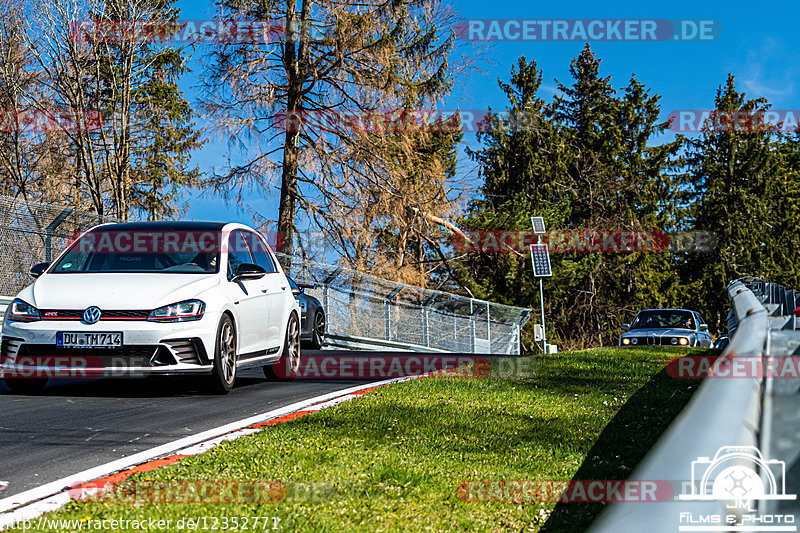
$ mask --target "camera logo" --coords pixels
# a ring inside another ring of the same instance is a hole
[[[751,500],[795,500],[797,495],[785,493],[785,462],[777,460],[765,460],[758,448],[752,446],[732,447],[724,446],[719,449],[712,460],[707,457],[700,457],[691,464],[691,494],[679,494],[679,500],[736,500],[740,501]]]

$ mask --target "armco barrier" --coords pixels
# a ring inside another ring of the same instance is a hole
[[[2,296],[0,296],[0,322],[3,319],[5,312],[7,308],[11,303],[13,299],[12,297]]]
[[[639,531],[673,533],[681,531],[681,513],[691,513],[696,516],[713,514],[725,516],[742,512],[725,506],[731,502],[719,500],[693,501],[679,500],[678,495],[688,487],[692,479],[692,462],[702,457],[713,458],[720,448],[728,446],[760,446],[760,430],[763,380],[759,378],[740,378],[736,379],[708,379],[700,387],[688,405],[679,415],[629,478],[631,480],[668,480],[675,483],[675,500],[652,503],[627,502],[611,504],[589,530],[596,533]],[[764,354],[768,330],[768,312],[754,293],[740,279],[730,283],[727,289],[736,322],[735,332],[723,355],[733,357],[758,357]],[[718,530],[727,531],[723,524]]]

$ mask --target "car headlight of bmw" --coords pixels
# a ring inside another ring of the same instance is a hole
[[[685,338],[679,338],[678,343],[683,346],[687,346],[689,343],[689,339]]]
[[[193,299],[161,307],[152,311],[146,320],[158,322],[180,322],[200,320],[205,312],[205,303],[199,300]]]
[[[41,314],[37,308],[20,299],[14,299],[8,309],[6,315],[9,321],[26,322],[41,321]]]
[[[623,338],[621,342],[622,342],[622,345],[629,345],[630,343],[630,339],[628,338]]]

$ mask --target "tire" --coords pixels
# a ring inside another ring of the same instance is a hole
[[[228,315],[223,315],[218,328],[216,339],[212,373],[210,381],[210,387],[212,391],[221,394],[227,394],[233,387],[236,376],[236,333],[233,322]]]
[[[317,310],[314,317],[314,321],[311,327],[311,339],[309,342],[309,346],[314,349],[321,349],[324,341],[325,327],[325,315],[321,310]]]
[[[8,388],[15,394],[30,394],[40,392],[46,385],[49,379],[45,378],[27,379],[29,378],[5,378],[4,380]]]
[[[272,365],[264,366],[263,370],[266,378],[271,381],[290,381],[297,377],[300,364],[301,351],[300,344],[300,324],[296,313],[292,312],[287,323],[285,340],[282,354],[278,361]]]

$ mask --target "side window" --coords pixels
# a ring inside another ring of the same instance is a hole
[[[268,273],[274,273],[278,271],[272,261],[271,257],[261,240],[257,235],[251,232],[247,232],[247,241],[254,256],[255,264],[262,267]]]
[[[230,235],[228,241],[228,271],[227,278],[231,279],[239,265],[244,263],[248,263],[252,264],[254,262],[249,251],[241,230],[234,230]]]

